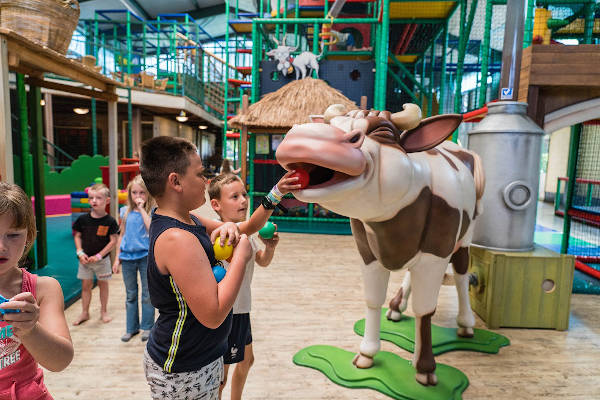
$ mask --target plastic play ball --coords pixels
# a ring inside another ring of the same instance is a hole
[[[218,260],[226,260],[232,255],[233,251],[233,246],[226,242],[225,246],[221,246],[220,243],[220,237],[217,237],[213,246],[215,257]]]
[[[274,234],[276,229],[274,224],[269,221],[268,221],[258,232],[261,237],[265,239],[270,239],[272,238]]]
[[[128,196],[128,192],[126,191],[124,192],[119,192],[118,195],[118,200],[120,204],[125,204],[127,200]]]
[[[221,265],[217,265],[212,267],[212,271],[214,275],[217,282],[218,283],[224,278],[226,274],[226,270]]]
[[[303,169],[298,169],[289,177],[297,177],[299,178],[297,182],[296,183],[301,185],[301,189],[302,189],[306,188],[309,184],[310,177],[307,171]]]
[[[103,183],[102,177],[97,177],[94,179],[94,183],[98,184]]]

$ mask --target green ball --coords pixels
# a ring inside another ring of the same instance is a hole
[[[272,238],[274,234],[276,229],[274,224],[268,221],[259,231],[259,235],[265,239],[270,239]]]
[[[94,183],[99,184],[103,183],[102,177],[97,177],[94,179]]]

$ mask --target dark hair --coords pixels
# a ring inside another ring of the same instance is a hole
[[[183,138],[163,136],[159,136],[145,141],[142,145],[141,149],[140,172],[149,193],[155,198],[163,195],[168,177],[170,173],[186,174],[185,173],[190,164],[189,156],[196,152],[196,147],[190,142]]]
[[[221,195],[221,191],[222,187],[226,185],[237,181],[242,182],[241,178],[236,175],[229,173],[224,173],[212,178],[209,184],[208,189],[209,199],[220,199]]]

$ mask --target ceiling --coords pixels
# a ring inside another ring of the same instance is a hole
[[[224,35],[227,26],[225,18],[225,0],[171,0],[167,1],[163,0],[79,0],[81,12],[80,19],[94,19],[95,11],[104,10],[127,10],[143,19],[154,19],[160,14],[172,14],[187,13],[193,18],[213,37],[219,37]],[[257,4],[259,0],[236,0],[241,10],[248,12],[255,12]]]

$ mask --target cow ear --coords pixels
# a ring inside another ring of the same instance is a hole
[[[315,123],[324,123],[324,115],[309,115],[310,122]]]
[[[459,126],[462,121],[462,115],[458,114],[445,114],[423,119],[417,127],[404,132],[399,139],[399,144],[404,148],[407,153],[426,151],[438,145],[451,135],[454,130]]]

